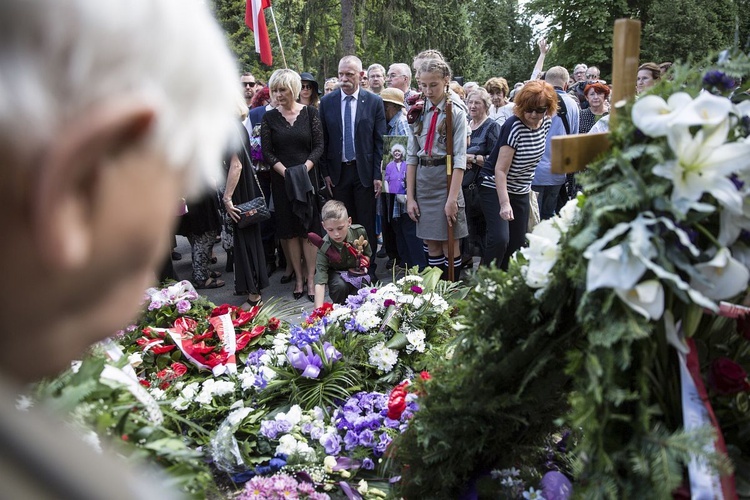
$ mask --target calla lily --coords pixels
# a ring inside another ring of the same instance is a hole
[[[728,115],[733,109],[733,105],[730,100],[724,97],[717,96],[709,92],[702,92],[697,98],[682,106],[672,120],[672,125],[679,126],[681,125],[686,126],[701,125],[706,126],[716,126],[727,119]]]
[[[647,280],[630,289],[615,289],[615,292],[625,304],[641,315],[650,320],[655,320],[660,319],[664,311],[664,291],[661,283],[657,280]]]
[[[644,263],[630,251],[630,247],[624,243],[599,252],[591,256],[588,266],[587,279],[587,291],[592,291],[601,288],[632,289],[647,269]]]
[[[679,210],[684,212],[696,206],[703,193],[709,193],[728,209],[741,214],[742,198],[737,188],[727,177],[731,173],[750,167],[750,143],[737,142],[725,144],[728,131],[728,120],[715,128],[701,130],[693,137],[687,127],[673,127],[668,134],[669,144],[677,158],[655,167],[653,173],[673,181],[672,201]]]
[[[641,97],[633,106],[631,114],[633,122],[643,133],[651,137],[662,137],[666,135],[671,125],[673,120],[681,110],[692,103],[692,99],[688,93],[680,92],[670,96],[668,102],[656,95],[649,95]]]
[[[694,279],[691,283],[691,287],[708,297],[715,300],[721,300],[735,296],[746,289],[750,273],[747,268],[733,257],[728,249],[724,247],[717,252],[713,259],[705,263],[698,264],[694,267],[701,275],[704,280]]]
[[[666,338],[668,342],[680,352],[686,355],[689,354],[690,350],[684,339],[684,335],[678,324],[676,326],[672,312],[668,310],[664,314],[664,321]]]

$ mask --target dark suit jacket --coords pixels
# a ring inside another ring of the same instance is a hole
[[[355,144],[357,168],[362,186],[373,186],[373,180],[382,180],[380,167],[383,153],[383,136],[386,132],[387,124],[385,118],[383,101],[379,96],[366,90],[360,89],[355,120],[354,140]],[[341,111],[341,90],[337,89],[322,98],[319,109],[324,135],[324,152],[321,162],[321,171],[324,176],[330,176],[332,183],[337,186],[341,172],[342,146],[343,129]]]

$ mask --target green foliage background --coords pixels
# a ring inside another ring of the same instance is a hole
[[[446,56],[455,74],[480,83],[493,76],[503,76],[511,82],[526,80],[529,76],[538,53],[534,42],[543,35],[554,43],[544,66],[562,65],[571,69],[578,62],[600,66],[603,79],[610,79],[613,23],[619,17],[639,18],[643,23],[641,51],[643,61],[683,61],[700,59],[712,51],[730,47],[747,48],[750,38],[750,0],[531,0],[523,5],[517,0],[274,0],[272,4],[289,67],[298,71],[311,71],[321,84],[326,77],[336,76],[337,62],[344,53],[345,31],[342,27],[342,3],[352,7],[354,14],[354,36],[356,52],[366,66],[378,62],[386,67],[395,61],[410,64],[415,53],[428,48],[438,49]],[[242,71],[249,71],[265,81],[273,70],[261,64],[254,50],[252,34],[244,25],[245,0],[210,0],[210,4],[225,31]],[[266,14],[276,68],[283,66],[282,57],[273,27],[270,10]]]

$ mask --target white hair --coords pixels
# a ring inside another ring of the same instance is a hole
[[[153,106],[156,120],[148,140],[149,146],[164,153],[171,167],[189,167],[189,186],[194,189],[216,174],[231,135],[237,133],[236,99],[239,79],[234,59],[227,48],[223,33],[212,19],[206,6],[195,0],[110,0],[104,2],[85,0],[1,0],[0,5],[0,116],[0,138],[23,163],[30,163],[68,123],[94,106],[127,98],[137,98]]]
[[[386,70],[381,64],[375,63],[368,67],[367,72],[368,78],[371,71],[376,70],[380,70],[381,73],[384,78],[386,75]]]

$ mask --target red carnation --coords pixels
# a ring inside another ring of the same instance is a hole
[[[143,379],[139,379],[139,384],[146,388],[150,388],[151,387],[151,383],[147,380]]]
[[[725,395],[731,395],[750,390],[750,384],[747,379],[747,374],[741,366],[729,358],[723,357],[715,359],[710,367],[709,380],[709,384],[718,394]]]
[[[384,307],[387,308],[391,306],[395,306],[396,304],[396,302],[392,299],[386,299],[384,302]]]
[[[275,317],[273,317],[268,320],[268,326],[269,330],[274,331],[278,330],[279,326],[280,327],[281,323],[279,319]]]

